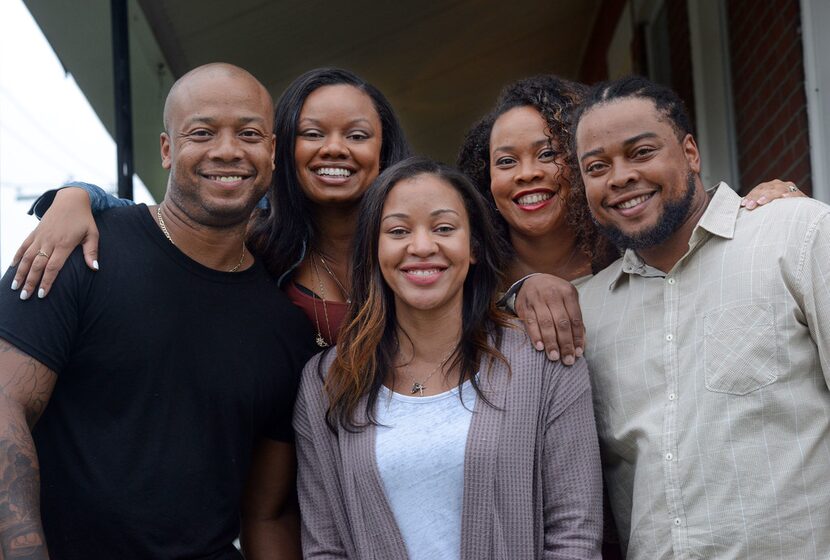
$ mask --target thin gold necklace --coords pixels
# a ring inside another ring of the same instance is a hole
[[[322,304],[329,340],[332,336],[329,320],[327,313],[326,299],[326,293],[315,260],[311,259],[315,275],[319,285],[320,291],[320,297]],[[319,299],[315,297],[312,301],[317,331],[315,341],[318,346],[325,349],[330,344],[322,337],[321,328],[317,312],[317,305],[316,300]]]
[[[328,274],[334,281],[340,290],[347,304],[351,304],[351,298],[349,297],[349,293],[333,271],[332,271],[322,253],[315,251],[321,262],[325,270]]]
[[[409,392],[414,395],[418,392],[418,396],[423,397],[424,390],[427,388],[426,383],[430,380],[433,375],[443,368],[446,363],[453,354],[455,350],[452,350],[441,360],[436,368],[432,370],[424,380],[420,382],[415,379],[410,373],[408,365],[404,367],[404,371],[407,377],[408,377],[412,380],[413,384]]]
[[[161,203],[157,207],[157,219],[160,227],[163,233],[170,243],[175,246],[175,242],[172,240],[171,236],[168,231],[164,222],[161,211]],[[226,272],[232,273],[237,271],[243,263],[245,256],[245,243],[243,239],[242,246],[242,250],[240,258],[237,264],[233,267]]]

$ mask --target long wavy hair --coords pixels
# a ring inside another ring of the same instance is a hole
[[[495,121],[506,112],[519,107],[534,107],[546,121],[549,138],[558,145],[564,156],[565,162],[562,172],[567,173],[571,187],[565,200],[567,224],[575,234],[578,248],[591,259],[593,272],[601,270],[620,255],[610,242],[600,234],[591,216],[574,152],[570,149],[575,128],[571,126],[571,117],[586,95],[587,86],[551,75],[541,75],[518,81],[505,87],[502,91],[493,110],[473,125],[466,135],[458,154],[457,165],[472,181],[488,202],[491,218],[497,226],[504,249],[511,253],[509,225],[498,212],[491,190],[490,163],[490,138]]]
[[[495,297],[500,284],[505,255],[499,249],[497,236],[488,217],[486,202],[463,174],[452,168],[425,158],[409,158],[382,172],[362,200],[352,262],[352,300],[339,335],[336,357],[325,380],[325,388],[329,401],[327,422],[334,431],[339,426],[352,430],[376,423],[374,410],[379,390],[387,375],[394,376],[396,355],[399,345],[394,294],[383,278],[378,260],[379,238],[384,204],[391,190],[402,181],[422,175],[432,175],[449,185],[461,196],[469,218],[471,237],[471,253],[476,256],[476,263],[471,264],[463,286],[462,327],[459,343],[448,361],[452,370],[457,367],[459,388],[468,376],[479,397],[486,401],[474,374],[489,368],[495,359],[505,361],[498,349],[501,341],[500,328],[509,326],[508,317],[495,307]],[[368,396],[365,408],[365,422],[355,420],[361,398]]]
[[[381,124],[381,140],[380,171],[410,155],[410,148],[398,118],[390,103],[378,89],[350,71],[337,68],[318,68],[305,73],[294,80],[283,93],[276,105],[274,131],[276,138],[276,167],[268,194],[269,208],[259,211],[253,219],[248,240],[249,247],[262,261],[270,273],[278,279],[299,261],[306,247],[314,244],[316,234],[311,208],[298,179],[294,155],[297,125],[303,105],[310,94],[321,87],[331,85],[351,85],[369,96],[379,116]]]

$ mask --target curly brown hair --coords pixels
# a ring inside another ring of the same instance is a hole
[[[568,168],[571,186],[565,202],[567,210],[567,224],[575,231],[577,246],[590,258],[593,272],[603,269],[620,255],[618,251],[598,230],[590,214],[575,154],[569,149],[572,144],[574,130],[571,124],[571,117],[587,94],[587,86],[551,75],[541,75],[514,82],[503,89],[493,110],[473,125],[466,135],[458,154],[457,167],[467,175],[488,201],[494,221],[498,226],[506,249],[512,251],[509,242],[509,226],[497,211],[490,187],[490,137],[494,123],[501,115],[514,108],[531,106],[536,109],[546,121],[549,138],[557,143],[564,152],[565,164]]]

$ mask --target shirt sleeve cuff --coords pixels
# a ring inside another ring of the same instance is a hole
[[[523,277],[513,283],[497,302],[497,306],[508,311],[514,315],[516,315],[515,306],[515,300],[523,284],[528,278],[541,273],[537,272],[533,272]]]

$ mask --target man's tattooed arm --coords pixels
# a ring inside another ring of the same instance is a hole
[[[40,483],[38,459],[31,434],[31,430],[45,408],[51,395],[56,379],[55,373],[41,363],[16,348],[0,338],[0,560],[24,559],[31,560],[49,559],[40,517]]]

